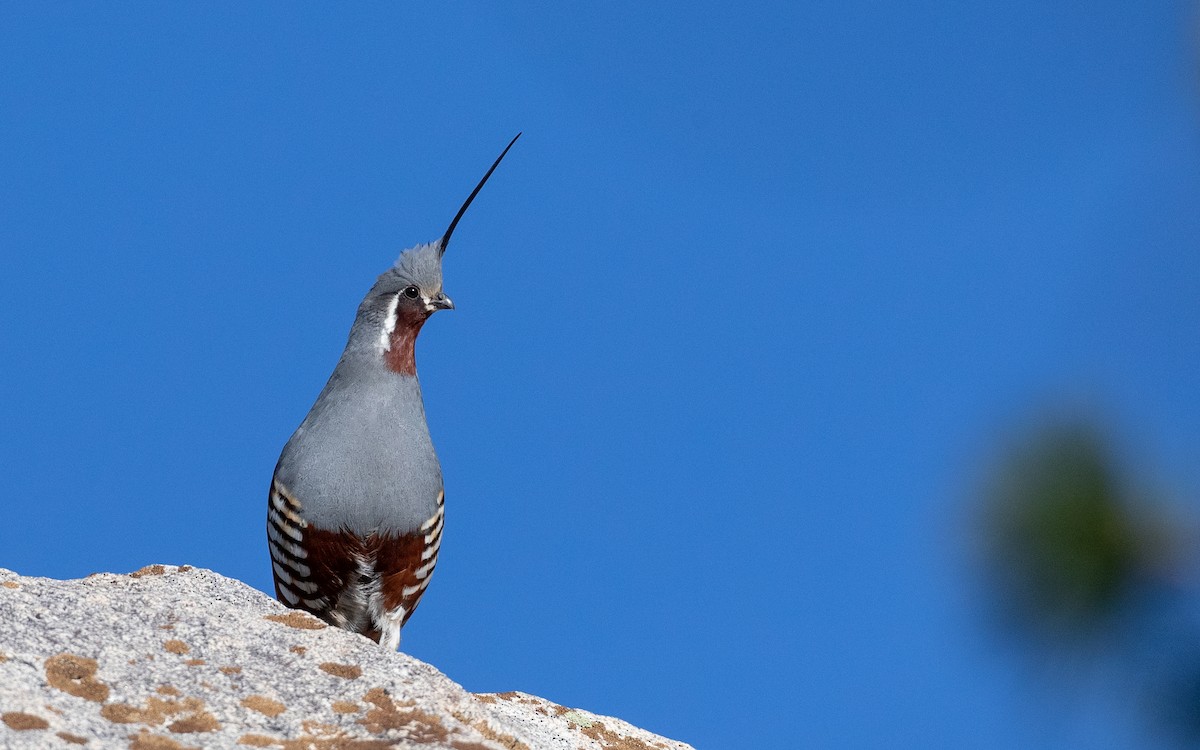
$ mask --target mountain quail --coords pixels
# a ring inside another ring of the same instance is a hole
[[[443,290],[441,261],[455,226],[517,138],[519,133],[497,158],[459,210],[440,240],[403,251],[393,267],[380,275],[359,306],[345,350],[314,405],[284,447],[276,467],[269,494],[267,532],[277,598],[290,607],[305,610],[338,627],[367,635],[390,650],[399,646],[401,630],[424,594],[437,560],[443,528],[444,498],[442,475],[428,429],[415,367],[414,344],[422,325],[435,311],[454,308]]]

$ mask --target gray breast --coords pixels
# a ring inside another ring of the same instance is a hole
[[[442,489],[441,471],[428,430],[418,380],[374,367],[366,372],[341,372],[340,365],[309,413],[283,449],[276,475],[300,504],[303,519],[322,529],[350,531],[361,536],[375,532],[402,533],[415,530],[437,513],[437,498]]]

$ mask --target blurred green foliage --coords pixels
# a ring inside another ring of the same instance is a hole
[[[1099,429],[1079,420],[1057,422],[1030,432],[999,463],[984,494],[982,544],[987,597],[998,606],[1004,624],[1034,649],[1035,657],[1084,655],[1118,667],[1121,677],[1114,688],[1130,694],[1124,704],[1141,708],[1152,721],[1165,722],[1186,745],[1200,744],[1200,621],[1193,616],[1200,608],[1196,591],[1188,586],[1188,523],[1150,500],[1145,478],[1118,459]]]
[[[1032,437],[1003,466],[988,497],[985,519],[985,550],[1004,613],[1020,627],[1029,627],[1035,635],[1072,637],[1103,628],[1135,600],[1135,587],[1145,579],[1157,540],[1134,511],[1115,462],[1096,431],[1080,425],[1054,426]]]

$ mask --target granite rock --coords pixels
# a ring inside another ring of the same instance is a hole
[[[0,748],[131,748],[135,750],[180,750],[186,748],[282,748],[286,750],[381,750],[385,748],[440,748],[459,750],[689,750],[685,743],[668,740],[625,723],[521,693],[471,694],[429,665],[402,653],[388,653],[363,637],[332,628],[307,614],[290,610],[244,584],[204,569],[155,565],[128,575],[98,574],[72,581],[22,577],[0,568]]]

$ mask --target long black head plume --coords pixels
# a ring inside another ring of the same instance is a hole
[[[452,234],[457,224],[474,199],[506,154],[522,133],[520,131],[505,148],[487,171],[456,214],[440,241],[440,254],[444,254]]]

